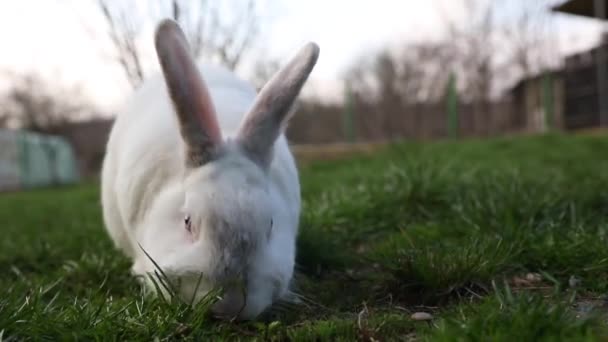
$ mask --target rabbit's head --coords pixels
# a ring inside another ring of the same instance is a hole
[[[273,200],[269,191],[269,172],[275,140],[282,134],[293,104],[316,62],[320,49],[313,43],[309,43],[284,67],[271,79],[258,95],[233,139],[224,140],[217,121],[214,106],[206,86],[192,57],[184,34],[175,22],[167,19],[160,23],[155,34],[155,45],[169,96],[172,102],[185,148],[184,154],[185,172],[181,178],[182,190],[166,196],[182,196],[180,208],[152,208],[146,220],[156,229],[171,230],[159,233],[169,253],[155,253],[162,260],[155,260],[171,280],[179,279],[179,294],[186,299],[200,299],[214,286],[226,287],[226,296],[215,306],[218,312],[229,315],[238,315],[249,300],[243,298],[242,289],[248,288],[247,282],[256,276],[250,264],[264,249],[273,230],[273,214],[271,204]],[[274,300],[267,290],[245,316],[256,315]],[[254,292],[246,296],[257,296]]]

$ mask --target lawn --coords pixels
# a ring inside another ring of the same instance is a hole
[[[207,312],[208,302],[192,308],[182,303],[144,297],[135,280],[129,276],[129,262],[114,250],[102,227],[98,185],[0,195],[0,329],[3,339],[60,340],[203,340],[238,339],[319,341],[332,340],[510,341],[605,340],[608,336],[608,136],[566,136],[557,134],[535,137],[427,143],[401,143],[367,156],[308,164],[301,170],[304,205],[300,231],[296,288],[302,299],[300,304],[281,304],[257,322],[235,323],[215,321]],[[432,320],[417,321],[410,318],[415,311],[432,314]]]

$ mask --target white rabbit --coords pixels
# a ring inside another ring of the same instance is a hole
[[[213,287],[225,287],[225,296],[212,307],[215,314],[252,320],[278,300],[287,298],[293,273],[300,208],[300,186],[296,166],[283,133],[297,96],[317,61],[319,49],[315,43],[309,43],[256,94],[254,88],[224,68],[195,64],[183,32],[173,20],[166,19],[159,24],[155,32],[155,45],[162,73],[144,83],[127,105],[126,111],[118,116],[110,134],[102,172],[102,201],[105,226],[115,245],[133,260],[132,272],[138,276],[155,272],[154,260],[175,286],[179,285],[178,294],[184,300],[201,300]],[[150,279],[145,283],[151,288]]]

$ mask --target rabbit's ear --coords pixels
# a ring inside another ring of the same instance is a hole
[[[290,62],[276,73],[261,90],[249,112],[242,122],[237,135],[237,140],[252,159],[264,166],[270,162],[272,155],[272,148],[275,141],[285,128],[292,107],[304,84],[316,63],[319,53],[319,47],[314,43],[307,43]]]
[[[179,121],[181,135],[187,146],[186,164],[191,167],[200,166],[213,159],[216,148],[222,141],[221,132],[216,118],[215,109],[207,88],[200,74],[193,58],[185,36],[183,32],[176,22],[170,19],[164,19],[158,26],[155,33],[155,45],[157,54],[165,80],[167,88]]]

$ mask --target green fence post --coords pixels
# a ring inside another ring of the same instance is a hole
[[[451,138],[455,138],[458,137],[458,128],[459,124],[458,119],[458,96],[456,86],[456,73],[452,72],[449,79],[448,83],[447,92],[447,102],[448,124],[448,133]]]
[[[20,172],[20,189],[24,189],[29,188],[29,171],[28,173],[29,167],[27,139],[26,133],[23,131],[18,131],[17,136],[18,141],[20,146],[19,150]]]
[[[554,106],[553,81],[552,76],[550,72],[546,72],[543,77],[543,88],[544,116],[546,128],[549,131],[553,129],[554,121]]]
[[[345,137],[348,142],[352,143],[356,141],[356,136],[354,124],[354,115],[352,93],[348,84],[345,88],[345,97],[343,113],[343,125]]]

